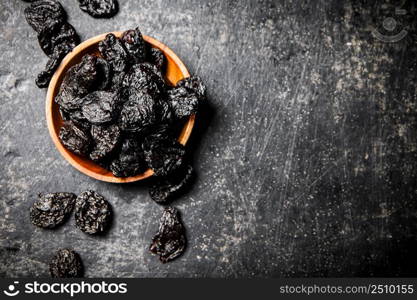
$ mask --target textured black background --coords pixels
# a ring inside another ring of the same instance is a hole
[[[395,15],[395,6],[381,1],[163,1],[120,0],[120,13],[112,20],[95,20],[79,10],[75,0],[62,0],[71,22],[84,40],[101,33],[140,26],[143,32],[166,43],[183,59],[190,71],[201,76],[208,86],[209,101],[202,110],[190,144],[198,177],[191,191],[173,204],[181,210],[188,232],[189,246],[184,256],[164,266],[146,250],[155,231],[162,208],[151,201],[147,193],[146,183],[119,185],[98,182],[79,173],[62,158],[54,147],[47,131],[44,112],[45,90],[36,89],[34,79],[47,60],[38,46],[35,34],[24,20],[23,9],[28,4],[17,0],[2,0],[0,6],[0,273],[1,277],[24,276],[48,276],[48,262],[53,251],[63,247],[72,247],[82,255],[88,277],[247,277],[296,276],[417,276],[417,228],[416,178],[417,156],[416,26],[411,16],[416,14],[416,1],[401,4],[408,14]],[[29,223],[28,210],[38,192],[69,191],[78,193],[91,188],[104,195],[113,205],[116,216],[110,232],[104,237],[87,236],[75,228],[72,220],[57,230],[52,231],[37,229]],[[391,36],[407,29],[406,37],[395,43],[383,43],[372,36],[374,29]],[[389,15],[397,20],[397,27],[390,33],[382,27],[383,22]]]

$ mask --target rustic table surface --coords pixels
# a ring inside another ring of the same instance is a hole
[[[96,181],[78,172],[62,158],[53,145],[46,126],[44,106],[46,91],[35,87],[34,78],[43,68],[47,59],[38,46],[36,34],[25,21],[23,11],[28,4],[19,0],[2,0],[0,6],[0,276],[48,276],[48,260],[57,248],[70,247],[79,252],[85,264],[87,277],[209,277],[330,276],[396,276],[417,275],[417,111],[416,86],[417,66],[416,25],[410,17],[417,12],[415,0],[400,7],[382,5],[380,1],[162,1],[120,0],[120,13],[112,19],[94,19],[80,10],[74,0],[61,0],[73,25],[83,40],[105,32],[140,27],[143,33],[154,37],[169,45],[186,64],[191,73],[200,75],[208,86],[208,100],[202,109],[189,147],[198,176],[191,190],[173,203],[182,213],[189,241],[186,253],[174,262],[163,265],[147,251],[163,208],[151,201],[145,183],[118,185]],[[72,219],[57,230],[42,230],[31,225],[27,211],[39,192],[65,191],[78,193],[88,189],[96,190],[107,198],[114,208],[115,218],[109,233],[102,237],[87,236],[75,228]]]

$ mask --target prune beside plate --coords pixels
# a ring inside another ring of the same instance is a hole
[[[80,257],[75,251],[68,249],[59,249],[52,259],[49,266],[51,277],[56,278],[79,278],[83,276],[83,265]]]

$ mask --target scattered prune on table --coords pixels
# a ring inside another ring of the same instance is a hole
[[[155,124],[156,120],[156,108],[155,110],[156,103],[153,97],[147,93],[142,91],[138,91],[129,95],[129,100],[123,104],[120,114],[119,122],[122,130],[129,132],[142,132],[151,126]]]
[[[149,57],[149,62],[155,65],[159,70],[163,70],[166,64],[166,59],[162,51],[157,48],[151,48],[148,55]]]
[[[103,124],[111,122],[115,116],[117,107],[118,97],[117,93],[104,91],[96,91],[86,95],[82,101],[82,112],[85,118],[92,124]]]
[[[76,226],[82,231],[89,234],[98,234],[104,232],[107,228],[111,220],[112,212],[110,204],[105,200],[103,196],[91,190],[82,193],[77,197],[75,207],[75,216]]]
[[[91,16],[95,18],[108,18],[112,17],[117,14],[118,10],[118,4],[117,0],[78,0],[80,9],[87,13]]]
[[[61,224],[68,218],[72,211],[74,207],[76,195],[72,193],[51,193],[47,194],[38,194],[39,199],[34,203],[30,209],[30,218],[33,225],[43,228],[53,228]]]
[[[52,259],[49,266],[51,276],[54,278],[78,278],[83,276],[83,267],[81,259],[79,255],[75,251],[68,249],[59,249]]]
[[[48,86],[49,82],[55,71],[66,54],[70,52],[79,42],[79,38],[75,30],[70,24],[66,22],[66,14],[60,3],[54,0],[41,0],[33,3],[25,9],[25,17],[28,23],[38,34],[38,39],[41,49],[49,56],[49,60],[44,71],[39,74],[36,79],[36,83],[38,87],[43,88]]]
[[[187,165],[181,168],[173,174],[167,177],[157,177],[153,185],[149,189],[149,193],[151,197],[156,203],[161,204],[165,204],[172,200],[176,196],[184,190],[191,181],[193,172],[193,168],[191,165]]]
[[[198,109],[199,105],[199,99],[197,95],[193,92],[189,92],[186,88],[180,87],[175,87],[177,88],[170,89],[167,93],[169,103],[176,117],[180,119],[184,118],[196,113]]]
[[[121,39],[127,51],[130,56],[131,63],[134,64],[141,63],[145,61],[147,56],[147,46],[143,38],[139,28],[132,30],[128,30],[124,32]]]
[[[144,155],[140,143],[137,139],[133,138],[128,138],[123,141],[119,155],[111,162],[110,169],[115,177],[127,177],[137,175],[143,172],[147,169],[147,165],[144,159]]]
[[[105,158],[115,150],[120,140],[120,130],[118,126],[114,124],[114,125],[107,126],[91,125],[91,135],[95,143],[95,146],[90,154],[90,158],[94,161],[99,161]]]
[[[156,176],[167,176],[175,171],[182,165],[185,155],[185,149],[183,145],[182,145],[173,138],[169,137],[164,137],[162,133],[162,136],[151,135],[145,138],[143,145],[144,152],[146,161],[148,165],[154,172]]]
[[[153,254],[159,255],[160,261],[164,263],[168,262],[176,258],[182,254],[185,250],[186,244],[185,228],[181,220],[180,213],[174,208],[170,207],[165,209],[161,218],[158,233],[153,237],[152,242],[149,249]]]
[[[91,55],[85,55],[80,63],[70,67],[65,76],[62,83],[58,94],[55,98],[55,102],[60,105],[61,108],[68,110],[72,110],[81,109],[82,105],[86,99],[84,98],[88,93],[92,91],[94,84],[97,79],[97,70],[96,66],[97,58]]]
[[[59,137],[62,143],[66,148],[75,153],[82,156],[86,156],[90,151],[92,144],[92,142],[88,132],[83,128],[77,126],[71,121],[66,121],[61,128],[59,133]]]

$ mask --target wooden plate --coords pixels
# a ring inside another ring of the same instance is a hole
[[[117,183],[124,183],[138,181],[149,177],[153,175],[153,171],[149,169],[142,174],[130,177],[122,178],[115,177],[111,172],[101,167],[89,159],[75,154],[65,148],[61,143],[59,137],[59,131],[63,122],[60,115],[58,106],[54,101],[66,72],[71,66],[80,62],[85,53],[98,55],[98,43],[106,37],[107,33],[92,38],[83,42],[73,49],[63,60],[51,80],[48,89],[46,101],[46,116],[49,133],[56,147],[63,157],[74,167],[81,172],[93,178],[103,181]],[[177,81],[190,76],[188,71],[183,63],[172,50],[162,43],[148,36],[143,36],[144,40],[149,43],[152,47],[159,48],[164,54],[167,59],[166,74],[165,72],[166,79],[170,84],[175,85]],[[189,138],[193,128],[195,120],[195,115],[191,115],[186,122],[179,136],[178,140],[181,144],[185,145]],[[122,32],[113,32],[118,37],[122,36]]]

